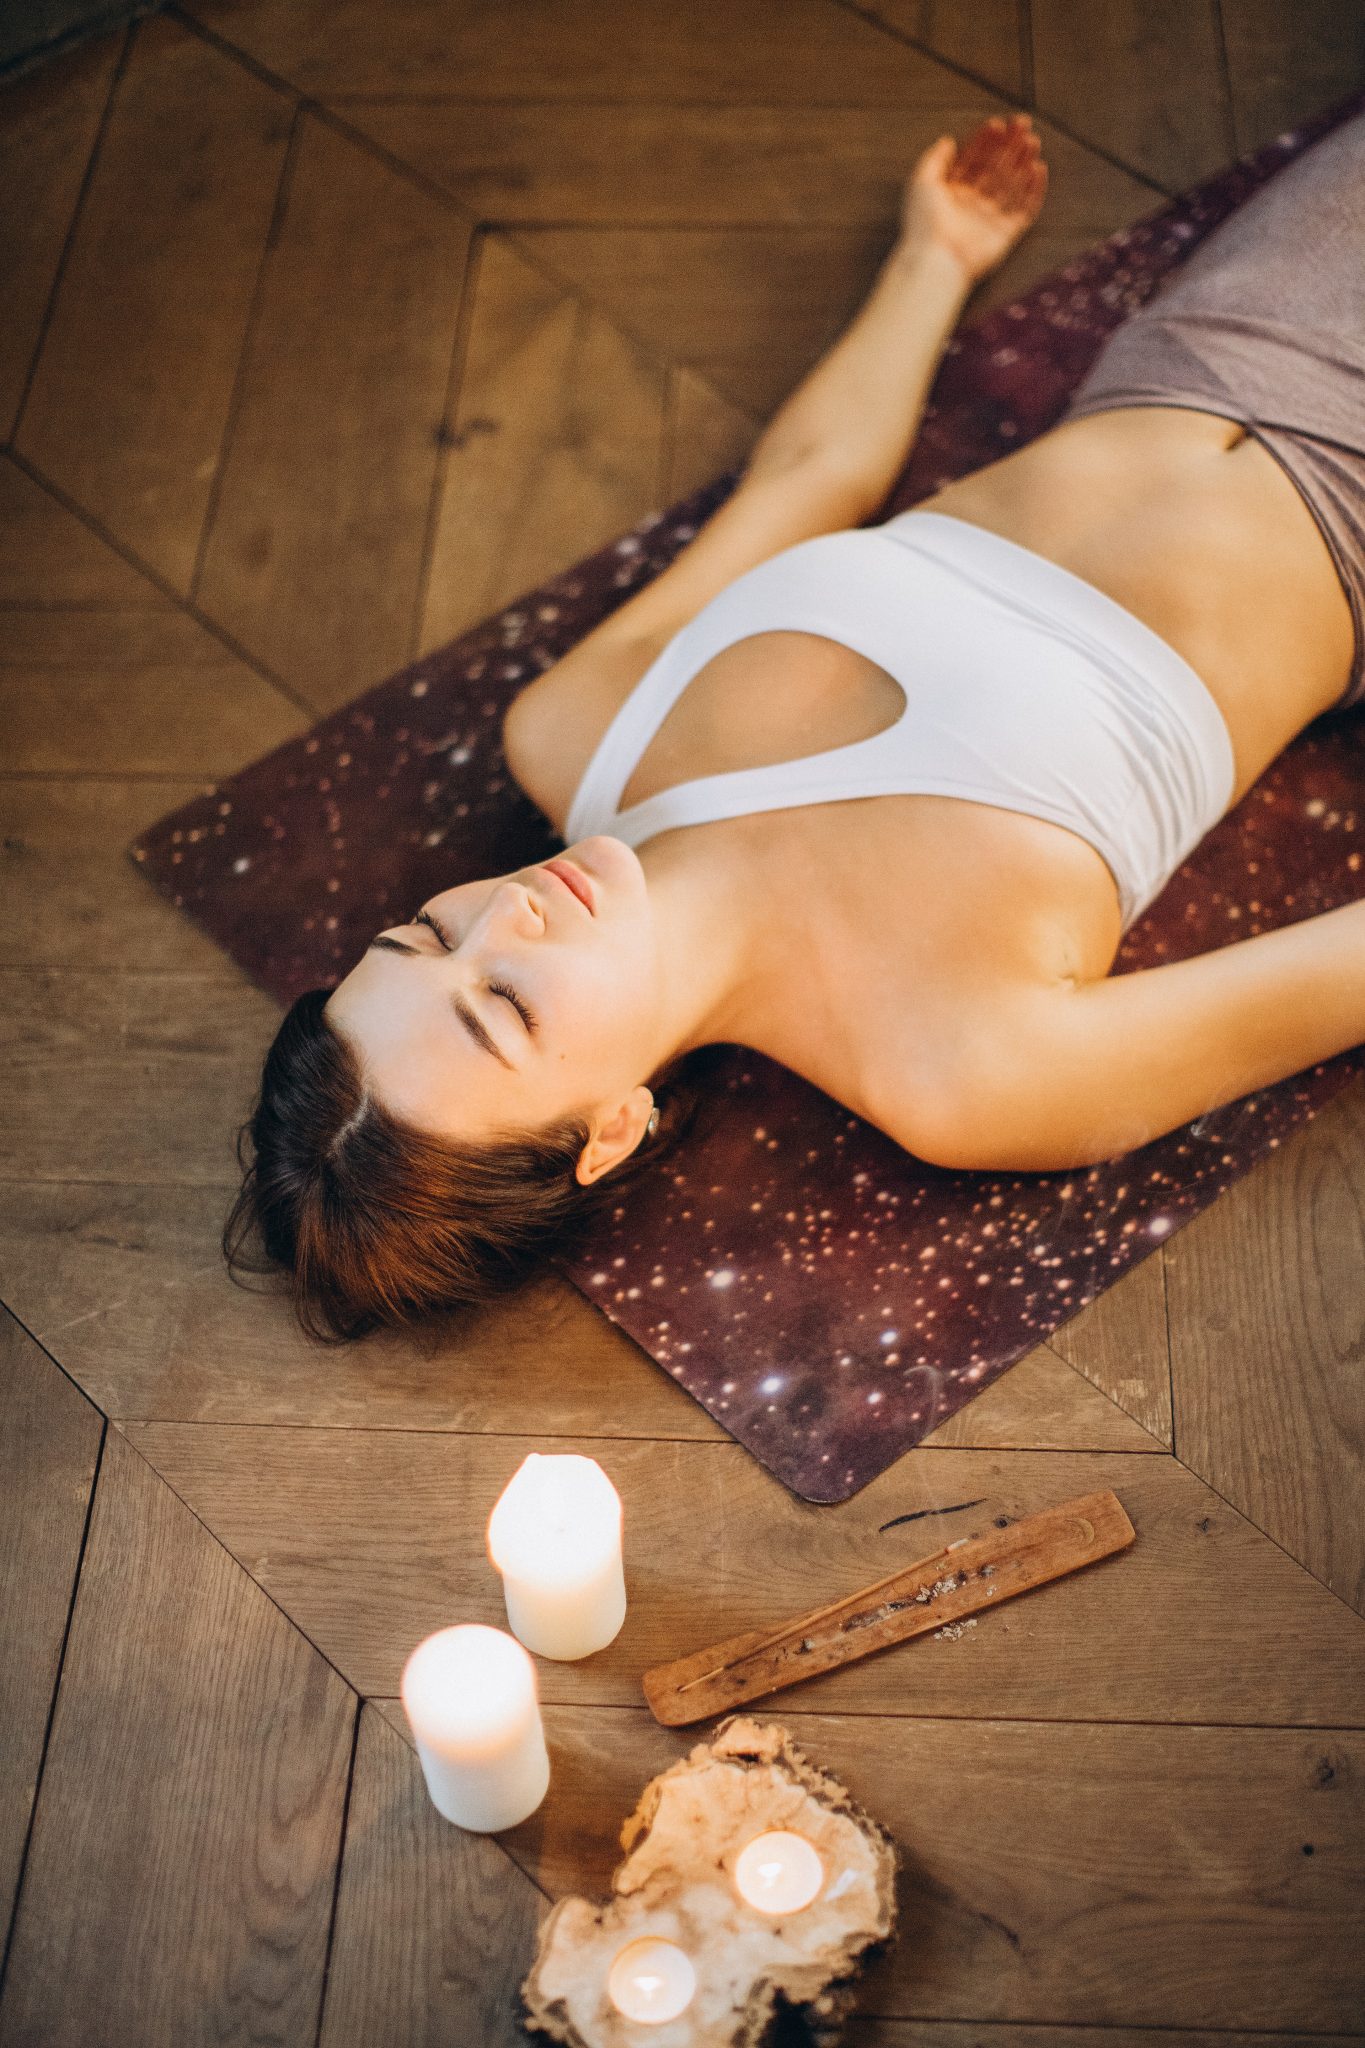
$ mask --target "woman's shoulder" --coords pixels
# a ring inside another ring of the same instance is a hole
[[[575,793],[608,726],[671,635],[662,640],[592,633],[518,694],[504,716],[502,727],[503,748],[512,776],[562,833]]]
[[[807,539],[851,529],[871,512],[867,487],[834,456],[815,450],[793,457],[759,447],[732,492],[672,561],[515,699],[502,725],[504,746],[512,773],[558,828],[562,826],[580,779],[612,718],[659,653],[709,602],[750,570]]]

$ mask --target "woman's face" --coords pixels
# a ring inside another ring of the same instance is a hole
[[[327,1019],[359,1055],[370,1091],[392,1112],[433,1134],[475,1139],[501,1131],[536,1129],[567,1113],[606,1114],[637,1090],[641,1123],[649,1104],[638,1084],[653,1069],[658,1027],[658,938],[641,863],[624,841],[601,835],[581,840],[551,861],[504,876],[467,883],[429,897],[408,920],[385,928],[332,994],[326,1007]]]

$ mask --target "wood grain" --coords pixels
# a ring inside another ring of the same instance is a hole
[[[441,4],[441,0],[391,0],[381,12],[362,1],[193,0],[192,15],[304,91],[330,102],[383,95],[419,100],[454,96],[500,103],[526,99],[529,89],[546,102],[685,103],[900,106],[925,72],[924,59],[851,11],[823,0],[752,0],[739,12],[723,0],[694,0],[683,10],[664,0],[638,0],[631,7],[603,6],[601,0],[524,0],[514,9]]]
[[[111,1432],[106,1444],[0,2012],[0,2039],[58,2048],[90,2042],[92,2022],[106,2041],[209,2040],[225,2044],[293,2043],[314,2037],[356,1703],[343,1684],[123,1439]]]
[[[240,402],[196,596],[206,611],[322,711],[333,709],[401,663],[412,638],[469,231],[469,221],[314,118],[301,119],[288,197],[263,277],[257,317],[243,362]]]
[[[677,1384],[562,1281],[550,1277],[495,1308],[435,1324],[425,1344],[377,1336],[334,1352],[304,1340],[279,1294],[231,1286],[219,1250],[219,1235],[234,1187],[123,1186],[113,1179],[94,1184],[0,1182],[0,1265],[7,1299],[104,1411],[118,1417],[391,1430],[517,1431],[533,1413],[542,1432],[577,1435],[587,1417],[603,1436],[721,1440],[723,1430]]]
[[[995,2022],[962,2022],[950,2020],[896,2020],[855,2014],[847,2027],[848,2048],[1173,2048],[1168,2029],[1075,2025],[1062,2028]],[[1188,2030],[1180,2029],[1180,2048],[1361,2048],[1365,2035],[1347,2034]]]
[[[194,974],[197,980],[238,981],[241,973],[211,940],[150,887],[124,853],[133,836],[210,785],[193,781],[156,778],[0,778],[0,966],[63,967],[78,952],[82,967],[107,971],[131,965],[148,970]]]
[[[1026,99],[1029,81],[1025,72],[1019,0],[858,0],[860,12],[961,69],[984,80],[1012,99]]]
[[[660,505],[666,375],[660,363],[498,241],[482,242],[448,453],[443,465],[420,637],[422,651],[442,644],[608,541]]]
[[[1288,10],[1277,0],[1219,0],[1238,151],[1250,150],[1365,86],[1365,13],[1355,0],[1299,0]]]
[[[791,1711],[795,1694],[774,1719],[896,1837],[902,1856],[899,1939],[868,1979],[859,2006],[869,2014],[909,2020],[920,2014],[983,2022],[1024,2020],[1070,2026],[1157,2027],[1185,2029],[1351,2030],[1365,1993],[1359,1900],[1365,1880],[1365,1736],[1340,1731],[1090,1725],[927,1717],[916,1721],[912,1738],[870,1745],[859,1717]],[[552,1792],[537,1816],[498,1839],[549,1894],[602,1895],[619,1852],[615,1834],[646,1781],[690,1747],[686,1732],[660,1729],[646,1711],[560,1706],[545,1709]],[[406,1729],[399,1701],[375,1702],[401,1734]]]
[[[1224,75],[1215,0],[1090,0],[1080,33],[1073,0],[1029,0],[1036,104],[1081,137],[1172,193],[1213,172],[1236,153]]]
[[[1144,1451],[1160,1454],[1163,1445],[1135,1421],[1115,1399],[1095,1386],[1048,1345],[1040,1345],[1011,1366],[980,1395],[973,1398],[923,1440],[924,1447]]]
[[[0,324],[0,437],[9,440],[26,383],[89,161],[108,99],[125,32],[121,30],[89,41],[0,89],[0,275],[5,281],[5,319]]]
[[[261,1060],[279,1019],[273,1001],[241,980],[200,982],[193,976],[126,971],[112,975],[73,969],[0,969],[0,1044],[11,1078],[7,1113],[0,1129],[0,1178],[36,1180],[136,1181],[224,1187],[237,1179],[231,1141],[259,1082]]]
[[[656,355],[694,368],[734,404],[765,420],[831,343],[858,308],[896,236],[895,212],[883,210],[838,228],[514,228],[508,238],[536,264],[584,296]],[[1030,232],[969,308],[969,316],[1018,292],[1101,236],[1152,210],[1152,190],[1042,123],[1040,127],[1051,173],[1046,223]]]
[[[695,372],[682,365],[670,371],[666,443],[660,493],[665,503],[673,503],[732,467],[743,467],[761,430],[755,416],[732,404]]]
[[[666,229],[518,228],[508,237],[531,261],[591,301],[653,354],[694,368],[734,404],[765,420],[834,339],[864,298],[894,237],[890,223],[836,229]]]
[[[896,220],[905,181],[918,155],[945,130],[965,135],[999,104],[993,96],[907,52],[916,85],[896,106],[644,105],[614,107],[608,123],[596,104],[440,102],[415,106],[401,102],[348,102],[346,117],[400,159],[424,171],[489,225],[541,224],[808,228]]]
[[[369,2048],[381,2040],[409,2048],[447,2048],[454,2042],[482,2048],[522,2048],[526,2038],[518,2018],[517,1991],[532,1958],[546,1902],[493,1838],[466,1833],[443,1819],[431,1803],[415,1753],[372,1707],[361,1713],[320,2048]]]
[[[258,1429],[130,1423],[131,1438],[363,1695],[394,1695],[405,1655],[418,1640],[454,1618],[505,1626],[500,1581],[485,1557],[486,1517],[510,1476],[530,1449],[578,1449],[598,1459],[623,1496],[629,1612],[617,1641],[589,1660],[540,1667],[545,1700],[635,1705],[644,1669],[847,1594],[954,1539],[1090,1491],[1113,1487],[1138,1533],[1128,1553],[1014,1601],[956,1640],[923,1639],[794,1689],[783,1706],[872,1715],[1356,1723],[1365,1686],[1365,1635],[1355,1617],[1172,1460],[1146,1455],[916,1451],[839,1508],[814,1507],[791,1498],[737,1445],[313,1430]],[[1263,1649],[1270,1634],[1285,1645],[1273,1659]]]
[[[1155,1441],[1171,1448],[1172,1436],[1169,1349],[1163,1255],[1159,1249],[1130,1270],[1086,1308],[1054,1332],[1048,1341],[1050,1348],[1136,1420]]]
[[[31,605],[170,610],[169,601],[130,564],[77,519],[7,456],[0,456],[0,607]],[[0,647],[6,645],[12,622],[0,613]]]
[[[1266,1164],[1175,1237],[1166,1248],[1171,1315],[1176,1447],[1181,1458],[1350,1606],[1365,1614],[1365,1384],[1360,1373],[1362,1277],[1365,1272],[1365,1087],[1357,1081]]]
[[[0,1668],[0,1892],[0,1930],[8,1934],[37,1789],[50,1711],[54,1700],[88,1508],[103,1435],[102,1418],[10,1315],[0,1308],[0,1639],[6,1647]]]
[[[170,19],[159,18],[138,26],[81,214],[16,440],[18,450],[182,593],[187,593],[227,422],[235,374],[284,158],[290,118],[289,102]]]
[[[6,768],[53,776],[97,772],[217,779],[302,730],[306,721],[295,705],[187,614],[169,608],[0,614],[0,757]]]

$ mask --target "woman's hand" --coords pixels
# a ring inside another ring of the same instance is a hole
[[[1007,120],[992,116],[968,138],[959,150],[952,136],[942,136],[923,153],[906,183],[902,214],[902,244],[914,248],[929,245],[949,252],[962,267],[970,287],[999,264],[1039,214],[1046,191],[1047,171],[1029,115],[1019,114]]]

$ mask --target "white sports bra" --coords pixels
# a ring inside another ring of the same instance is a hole
[[[664,830],[750,813],[885,794],[941,794],[1038,817],[1078,834],[1102,856],[1115,876],[1124,930],[1157,895],[1175,868],[1227,809],[1236,780],[1227,724],[1203,681],[1173,648],[1122,606],[1070,571],[991,531],[943,514],[911,510],[877,526],[824,534],[789,547],[740,576],[699,611],[664,647],[618,710],[582,776],[565,825],[567,843],[600,831],[637,846]],[[885,669],[902,688],[906,702],[895,724],[865,740],[783,763],[706,776],[671,787],[623,811],[616,809],[633,770],[693,675],[720,651],[757,632],[803,630],[843,644]]]

